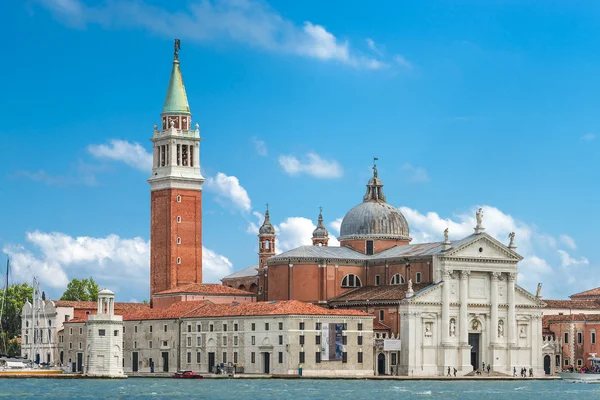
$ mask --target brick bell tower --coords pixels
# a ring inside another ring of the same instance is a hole
[[[148,180],[151,190],[151,256],[150,279],[151,300],[156,293],[190,283],[202,283],[202,184],[204,180],[200,168],[200,133],[197,122],[193,130],[190,110],[182,77],[178,55],[180,48],[180,41],[176,39],[171,75],[161,116],[162,120],[160,128],[155,124],[152,138],[153,148],[153,160],[152,175]]]
[[[259,241],[259,263],[258,270],[259,284],[257,301],[264,301],[268,300],[268,272],[267,259],[270,257],[275,255],[275,242],[276,238],[275,229],[272,225],[270,220],[270,216],[267,203],[267,206],[263,224],[260,228],[258,237]]]

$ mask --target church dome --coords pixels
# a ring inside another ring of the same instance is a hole
[[[403,240],[410,241],[409,228],[407,221],[401,212],[395,207],[387,203],[382,189],[383,185],[377,175],[377,169],[374,165],[374,176],[369,181],[367,185],[367,192],[363,198],[363,202],[350,210],[345,216],[342,221],[339,240],[384,239]]]
[[[259,228],[259,235],[275,235],[275,229],[272,225],[270,221],[270,217],[269,213],[268,208],[267,208],[263,225]]]

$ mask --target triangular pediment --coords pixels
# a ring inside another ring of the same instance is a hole
[[[493,259],[518,261],[522,260],[522,256],[517,253],[489,235],[485,233],[481,233],[453,243],[453,247],[443,253],[444,257],[477,259]]]
[[[516,294],[515,298],[516,304],[520,306],[537,307],[542,307],[546,304],[542,300],[538,298],[521,287],[517,285],[515,289],[515,294]]]
[[[443,282],[438,284],[434,284],[423,289],[416,293],[411,297],[404,300],[410,302],[427,303],[440,303],[442,300],[442,294],[441,287],[444,283]]]

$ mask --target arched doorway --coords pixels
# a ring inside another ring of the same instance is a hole
[[[544,370],[546,375],[550,375],[551,373],[551,359],[550,355],[545,355],[544,358]]]
[[[385,375],[385,355],[382,353],[380,353],[377,358],[377,371],[378,375]]]
[[[247,291],[246,290],[246,286],[242,284],[240,285],[239,285],[238,289],[241,290]]]
[[[256,293],[258,292],[257,285],[254,283],[252,283],[249,288],[249,292]]]

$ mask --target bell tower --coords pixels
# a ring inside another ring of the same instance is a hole
[[[180,49],[180,41],[176,39],[170,79],[164,104],[161,115],[161,126],[155,125],[152,138],[153,148],[153,160],[152,175],[148,180],[151,192],[151,266],[150,270],[151,290],[151,298],[156,293],[190,283],[202,283],[202,184],[205,180],[200,171],[200,132],[197,122],[192,129],[191,114],[180,68],[178,53]]]
[[[258,237],[259,241],[259,259],[258,274],[259,278],[258,301],[264,301],[268,299],[267,291],[268,289],[268,275],[267,259],[275,254],[275,230],[270,221],[270,216],[267,203],[264,222],[260,228]]]

